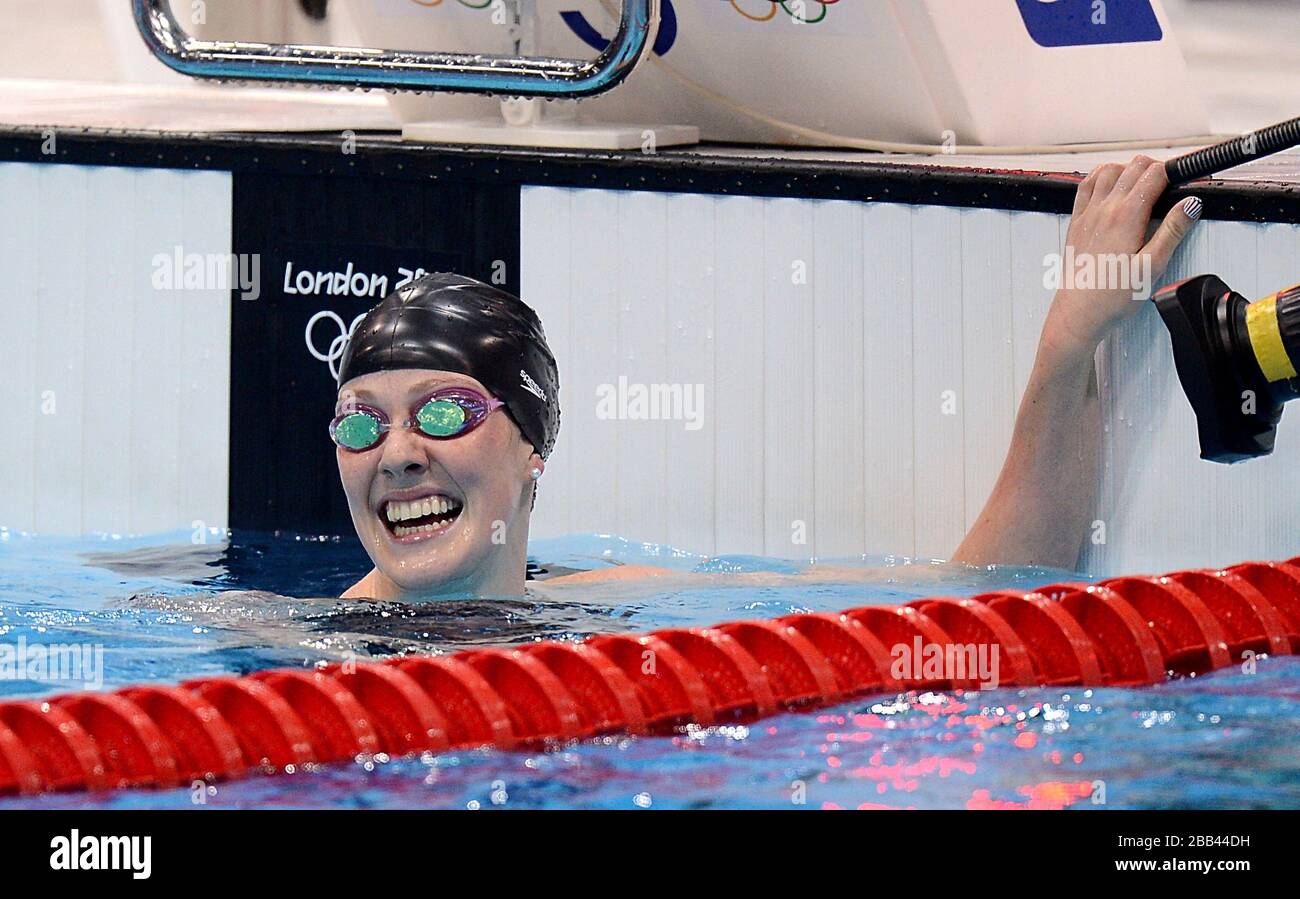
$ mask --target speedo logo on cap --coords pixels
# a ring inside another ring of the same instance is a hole
[[[536,396],[544,402],[548,402],[547,398],[544,392],[531,376],[524,370],[520,368],[520,375],[522,379],[521,384],[524,388]]]

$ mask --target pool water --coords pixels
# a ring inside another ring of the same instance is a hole
[[[543,750],[512,752],[481,750],[324,766],[303,772],[213,785],[196,795],[187,789],[0,798],[0,808],[108,807],[515,808],[1285,808],[1300,807],[1300,659],[1263,658],[1252,673],[1232,669],[1143,689],[1015,689],[871,697],[821,710],[787,714],[749,724],[692,729],[672,737],[609,737]],[[798,587],[740,584],[735,572],[794,572],[799,563],[746,556],[703,557],[676,549],[597,535],[532,542],[529,555],[544,565],[583,569],[621,563],[653,564],[705,575],[694,579],[564,587],[560,596],[430,603],[417,607],[332,600],[370,567],[356,541],[256,534],[216,535],[195,546],[189,532],[145,538],[54,539],[0,531],[0,647],[80,643],[95,647],[84,680],[104,689],[360,656],[455,649],[756,618],[1034,586],[1071,577],[1062,571],[1016,567],[974,568],[878,557],[833,560],[836,565],[863,569],[862,576]],[[0,679],[0,698],[39,697],[83,688],[83,683],[19,679],[9,670]]]

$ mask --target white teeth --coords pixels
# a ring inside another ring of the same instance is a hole
[[[439,496],[434,496],[412,501],[395,501],[386,504],[383,513],[390,522],[394,523],[437,514],[441,515],[460,509],[460,504],[450,498]],[[397,528],[398,531],[415,532],[417,528]],[[432,529],[432,525],[425,525],[425,528]]]
[[[431,533],[440,528],[430,524],[417,527],[396,526],[394,530],[396,536],[400,538],[417,533]]]

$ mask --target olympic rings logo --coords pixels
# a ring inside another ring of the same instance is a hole
[[[496,0],[458,0],[460,5],[471,9],[486,9],[492,6]],[[435,8],[444,4],[444,0],[410,0],[413,4],[427,8]]]
[[[734,11],[749,21],[762,24],[775,20],[779,12],[784,12],[794,24],[816,24],[826,20],[830,7],[842,0],[716,0],[728,5]],[[581,41],[599,52],[605,52],[610,42],[586,18],[580,10],[559,11],[560,18]],[[653,47],[654,54],[661,57],[666,56],[674,46],[678,35],[678,19],[673,0],[662,0],[660,28]],[[491,8],[500,0],[457,0],[462,7],[481,10]],[[430,9],[442,6],[451,0],[408,0],[419,6]]]
[[[826,18],[830,7],[836,5],[841,0],[728,0],[731,7],[738,13],[749,20],[757,22],[767,22],[776,18],[778,11],[782,11],[794,21],[803,24],[818,24]]]
[[[305,339],[308,350],[315,359],[327,363],[334,380],[337,381],[339,376],[338,363],[353,332],[366,313],[361,313],[354,318],[350,325],[346,325],[343,319],[332,310],[323,310],[316,313],[308,320],[305,330]],[[313,334],[315,325],[323,319],[333,320],[340,333],[331,339],[328,350],[323,354],[315,344]]]
[[[783,12],[795,22],[806,24],[816,24],[825,20],[830,7],[838,4],[841,0],[720,0],[729,4],[732,9],[745,18],[755,22],[768,22],[776,18],[778,12]],[[462,7],[479,10],[491,8],[497,0],[456,0]],[[443,5],[450,0],[408,0],[416,5],[426,8],[435,8]],[[668,8],[666,14],[673,12],[673,0],[664,0],[664,6]]]

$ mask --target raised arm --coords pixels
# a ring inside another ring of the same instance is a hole
[[[1192,197],[1173,207],[1149,242],[1146,237],[1154,205],[1168,184],[1163,163],[1138,155],[1127,167],[1112,163],[1095,168],[1078,188],[1067,238],[1078,266],[1089,256],[1097,274],[1096,288],[1058,289],[1045,322],[1033,369],[1014,426],[1009,452],[991,495],[977,521],[955,552],[953,560],[977,564],[1035,564],[1077,569],[1098,488],[1102,425],[1095,366],[1095,350],[1113,328],[1138,312],[1178,245],[1200,217],[1201,201]],[[1129,257],[1129,272],[1146,273],[1144,256],[1149,257],[1151,283],[1137,297],[1129,284],[1105,283],[1122,267],[1106,264],[1118,254]]]

